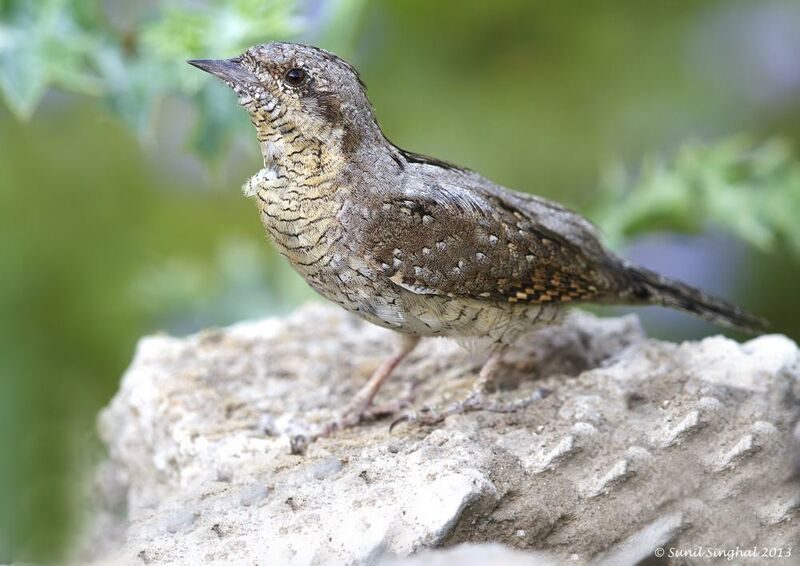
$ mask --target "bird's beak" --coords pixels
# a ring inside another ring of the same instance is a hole
[[[258,84],[258,78],[252,73],[243,67],[240,62],[240,58],[236,58],[217,60],[190,60],[186,62],[219,78],[227,83],[237,86],[243,87],[249,85]]]

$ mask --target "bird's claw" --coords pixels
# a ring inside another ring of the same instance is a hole
[[[447,414],[441,414],[441,412],[429,407],[425,407],[420,411],[409,411],[402,414],[391,423],[389,427],[389,431],[390,435],[394,431],[395,427],[403,423],[415,423],[421,425],[431,425],[439,423],[446,418]]]
[[[538,388],[532,394],[520,399],[503,402],[488,398],[483,392],[473,391],[468,395],[460,400],[440,408],[424,408],[418,412],[407,412],[402,414],[390,424],[389,429],[390,434],[399,425],[403,423],[414,423],[420,425],[432,425],[444,421],[448,416],[476,411],[484,411],[500,413],[511,413],[524,408],[531,404],[544,398],[551,392],[543,388]]]
[[[335,432],[345,429],[354,427],[362,423],[378,420],[396,414],[409,407],[409,402],[405,400],[398,400],[386,404],[371,406],[356,406],[348,408],[337,417],[322,425],[314,432],[293,435],[289,438],[290,448],[290,454],[299,455],[304,453],[307,447],[318,439],[327,437]],[[395,426],[396,421],[390,425],[390,429]]]
[[[290,449],[290,455],[300,455],[304,454],[307,447],[316,437],[312,435],[296,434],[289,437]]]

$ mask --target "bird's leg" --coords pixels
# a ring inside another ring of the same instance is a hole
[[[395,352],[380,365],[365,384],[358,391],[342,414],[343,426],[351,426],[358,423],[367,412],[381,387],[404,358],[412,352],[419,342],[419,336],[410,336],[403,333],[400,337],[400,344]]]
[[[380,407],[371,408],[372,402],[382,385],[390,376],[394,370],[407,355],[413,351],[419,341],[419,336],[401,335],[400,343],[396,351],[377,368],[367,382],[363,385],[344,409],[338,416],[327,423],[316,433],[299,437],[293,441],[293,453],[298,451],[295,446],[307,445],[318,438],[327,436],[335,431],[354,426],[365,420],[379,416],[398,412],[402,407],[402,403],[398,402]]]
[[[435,424],[452,415],[481,410],[493,412],[508,413],[517,411],[543,398],[548,394],[546,390],[539,388],[530,395],[523,398],[505,402],[490,399],[487,394],[495,378],[505,348],[501,347],[494,350],[482,367],[468,394],[456,401],[438,408],[424,408],[418,412],[410,412],[403,415],[390,425],[390,429],[403,422],[416,422],[422,424]]]
[[[390,376],[394,370],[407,355],[411,353],[419,342],[419,336],[401,335],[400,344],[396,351],[377,368],[369,379],[356,394],[341,414],[339,418],[329,424],[335,430],[352,426],[361,422],[370,409],[373,400],[382,385]],[[385,413],[387,409],[373,411],[379,413]]]

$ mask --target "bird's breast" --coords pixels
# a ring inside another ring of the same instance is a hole
[[[325,265],[324,261],[330,254],[340,232],[337,217],[341,205],[325,194],[308,187],[288,186],[272,190],[259,190],[256,195],[259,202],[261,221],[280,253],[286,256],[295,268],[303,275],[315,273]]]

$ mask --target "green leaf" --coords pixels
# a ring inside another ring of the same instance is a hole
[[[230,138],[233,132],[250,126],[245,112],[235,103],[233,94],[222,84],[212,83],[200,91],[196,98],[199,117],[197,124],[191,136],[191,147],[198,153],[208,159],[220,155],[221,149]]]
[[[13,12],[7,23],[0,26],[0,92],[12,112],[23,119],[30,117],[49,86],[59,86],[72,91],[97,95],[101,90],[101,82],[87,67],[86,58],[96,46],[98,37],[83,30],[76,24],[65,0],[44,0],[40,2],[26,3]]]
[[[759,145],[741,136],[710,146],[690,142],[683,146],[671,166],[652,157],[646,158],[634,182],[618,165],[609,169],[601,184],[599,201],[591,215],[607,235],[612,246],[619,247],[626,241],[643,234],[657,231],[700,232],[710,225],[733,234],[755,247],[764,250],[771,250],[780,243],[784,243],[794,251],[800,253],[800,169],[786,142],[775,140]]]

